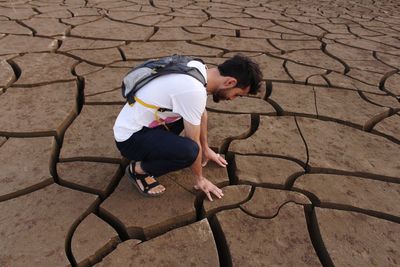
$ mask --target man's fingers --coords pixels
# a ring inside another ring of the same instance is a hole
[[[210,192],[206,192],[206,194],[209,200],[212,201],[214,200],[212,198]]]
[[[205,167],[207,164],[209,160],[208,159],[203,162],[202,161],[202,165],[201,163],[202,167]]]
[[[214,189],[213,194],[219,198],[222,198],[222,195],[220,191],[219,190],[215,190]]]
[[[217,164],[221,166],[222,167],[226,167],[227,163],[222,157],[219,157],[217,160]]]
[[[225,165],[229,164],[228,163],[222,156],[219,156],[220,161]]]
[[[220,166],[224,167],[228,164],[226,160],[219,154],[217,154],[217,162]]]
[[[222,190],[218,188],[219,192],[221,196],[225,196],[224,195]]]

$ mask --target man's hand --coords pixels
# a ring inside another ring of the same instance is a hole
[[[228,164],[226,160],[219,154],[216,153],[211,149],[207,146],[208,147],[203,148],[202,167],[205,167],[207,164],[209,160],[211,160],[215,162],[222,167],[226,167],[227,163]]]
[[[203,176],[196,181],[196,185],[193,187],[197,190],[200,190],[204,192],[209,200],[212,201],[213,201],[211,194],[212,193],[219,198],[222,198],[223,194],[222,190],[220,189],[211,182],[205,178]]]

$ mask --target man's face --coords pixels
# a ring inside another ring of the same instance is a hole
[[[248,94],[250,89],[250,86],[245,87],[247,88],[241,88],[235,87],[231,88],[221,89],[216,90],[213,94],[213,101],[217,103],[221,100],[232,100],[239,96],[244,96]]]

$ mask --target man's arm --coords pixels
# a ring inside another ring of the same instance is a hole
[[[195,176],[195,188],[203,191],[207,196],[210,201],[212,201],[211,192],[220,199],[223,195],[222,190],[217,187],[203,176],[202,171],[201,161],[202,157],[202,146],[200,141],[201,125],[194,125],[185,120],[184,119],[184,123],[185,135],[186,137],[191,139],[197,143],[199,147],[199,152],[197,157],[195,161],[191,167],[193,172]]]
[[[200,137],[200,141],[202,148],[207,147],[208,147],[208,140],[207,136],[208,128],[208,115],[206,110],[204,110],[204,111],[201,118],[201,128]]]
[[[205,110],[202,115],[201,120],[201,124],[200,141],[203,155],[202,162],[202,166],[204,166],[207,164],[208,160],[212,160],[222,167],[226,167],[227,163],[225,159],[211,149],[208,144],[208,140],[207,136],[208,132],[208,115],[206,110]]]
[[[202,177],[201,156],[202,154],[202,148],[200,140],[201,125],[194,125],[185,120],[184,119],[184,123],[185,137],[186,137],[191,139],[198,144],[199,148],[199,153],[195,161],[192,165],[191,167],[193,172],[197,179]]]

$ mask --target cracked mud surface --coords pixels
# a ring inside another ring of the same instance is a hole
[[[119,1],[77,0],[28,0],[14,1],[0,0],[0,266],[94,266],[182,265],[211,266],[268,266],[275,265],[298,266],[398,266],[400,262],[400,160],[400,4],[393,0],[258,1],[220,0],[207,1],[123,0]],[[192,187],[192,175],[188,169],[164,175],[159,181],[168,188],[163,197],[148,199],[138,194],[123,173],[127,162],[120,156],[113,139],[112,126],[124,102],[119,91],[121,79],[131,67],[147,59],[176,53],[201,57],[211,68],[238,52],[249,56],[259,63],[264,75],[263,90],[257,95],[217,104],[208,99],[209,141],[211,147],[225,156],[229,163],[227,170],[210,163],[204,169],[204,175],[224,190],[225,198],[209,202]]]

